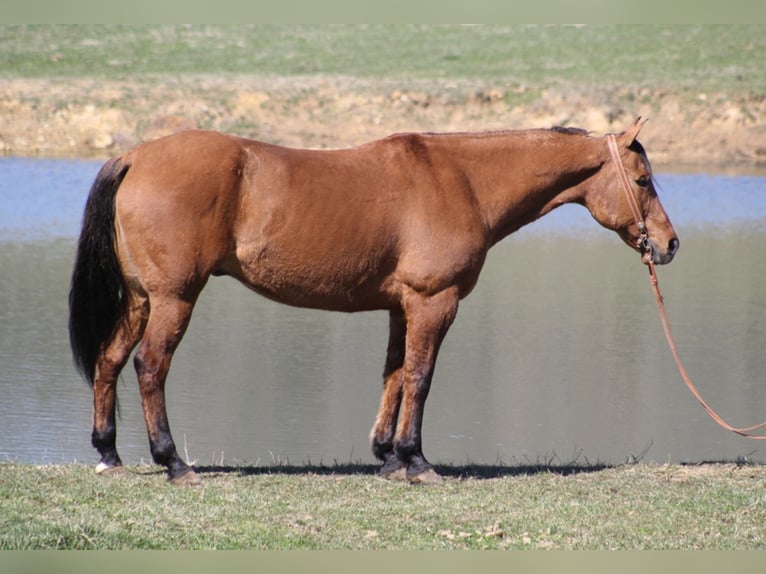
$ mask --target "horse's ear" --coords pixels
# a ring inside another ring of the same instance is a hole
[[[649,119],[638,116],[633,124],[617,137],[622,145],[626,148],[633,144],[643,126]]]

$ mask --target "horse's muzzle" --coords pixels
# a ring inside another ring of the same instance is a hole
[[[668,241],[667,249],[660,249],[654,241],[648,238],[644,239],[643,243],[641,247],[644,252],[642,259],[644,263],[648,264],[650,260],[657,265],[662,265],[670,263],[673,259],[679,248],[680,244],[678,238],[674,237]]]

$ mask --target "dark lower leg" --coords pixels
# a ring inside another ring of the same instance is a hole
[[[390,312],[389,338],[386,361],[384,372],[384,386],[379,409],[371,435],[371,443],[373,455],[384,463],[380,471],[381,476],[391,478],[400,473],[405,467],[394,451],[394,438],[402,395],[402,369],[406,336],[406,322],[402,311],[396,310]]]
[[[394,437],[401,397],[401,372],[397,371],[389,376],[384,384],[384,388],[378,413],[371,437],[372,453],[380,460],[385,462],[394,450]]]
[[[430,463],[426,459],[422,451],[421,426],[419,422],[414,425],[412,434],[408,434],[396,441],[395,447],[396,457],[406,469],[402,478],[412,483],[423,484],[436,484],[441,482],[441,478]]]
[[[394,449],[394,439],[402,393],[401,370],[392,374],[386,381],[378,415],[371,439],[373,454],[384,463],[379,472],[382,477],[395,479],[403,478],[406,466],[396,453]]]
[[[98,360],[93,389],[94,404],[93,427],[91,442],[101,456],[101,460],[96,470],[100,474],[122,465],[116,446],[116,431],[117,379],[142,333],[145,319],[145,302],[139,298],[134,298],[127,317],[120,325],[112,340]]]
[[[152,357],[150,352],[142,349],[135,359],[142,399],[142,405],[145,419],[152,458],[156,464],[164,466],[168,469],[169,480],[173,481],[190,472],[191,468],[184,462],[178,454],[169,427],[165,402],[164,386],[169,364],[169,357]]]
[[[158,431],[155,436],[149,435],[150,449],[154,462],[159,465],[165,466],[168,470],[168,477],[171,482],[193,471],[191,468],[178,454],[174,442],[169,430],[166,426]]]
[[[167,468],[169,480],[173,481],[193,471],[178,455],[175,443],[171,434],[165,402],[165,380],[170,364],[170,353],[156,354],[148,346],[140,350],[136,356],[135,363],[139,387],[141,391],[141,404],[143,408],[149,442],[149,446],[154,462]]]
[[[100,474],[123,464],[116,450],[116,426],[115,422],[116,400],[116,375],[112,376],[111,370],[101,367],[98,371],[93,390],[94,402],[93,428],[91,438],[92,445],[97,449],[101,458],[96,470]]]
[[[430,375],[424,380],[411,386],[417,387],[415,392],[404,398],[402,406],[403,416],[395,445],[396,456],[407,468],[406,476],[409,480],[433,470],[433,466],[427,461],[422,451],[422,427],[423,409],[430,385]]]
[[[111,468],[122,466],[122,462],[116,450],[116,428],[113,424],[103,429],[94,429],[92,433],[92,445],[96,448],[102,458],[97,468],[97,472],[103,472]]]

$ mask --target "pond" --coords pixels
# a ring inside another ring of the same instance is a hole
[[[566,206],[504,240],[492,250],[476,290],[465,300],[442,348],[426,410],[423,435],[426,457],[437,463],[617,463],[640,455],[644,461],[667,462],[746,459],[763,462],[766,444],[737,437],[717,427],[683,385],[662,334],[644,265],[614,234],[599,227],[582,207]],[[167,385],[171,428],[182,455],[200,464],[324,464],[374,461],[367,442],[381,392],[388,319],[385,312],[346,314],[289,308],[258,297],[229,278],[213,278],[201,296],[187,334],[175,356]],[[40,463],[98,462],[90,443],[91,392],[72,367],[67,330],[67,295],[76,239],[87,192],[100,162],[0,157],[0,460]],[[657,174],[660,196],[679,234],[682,246],[673,264],[657,270],[681,357],[704,397],[730,422],[745,426],[766,418],[766,177],[666,172]],[[126,464],[150,460],[135,374],[128,366],[119,385],[118,447]]]

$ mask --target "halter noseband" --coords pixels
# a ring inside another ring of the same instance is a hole
[[[619,153],[619,148],[614,134],[607,134],[607,141],[611,156],[615,163],[625,196],[639,231],[639,237],[635,247],[644,252],[651,252],[646,226],[633,191],[632,192],[630,181]]]

